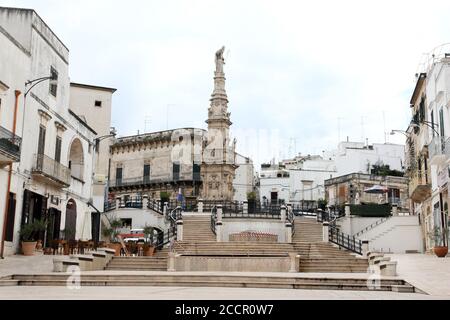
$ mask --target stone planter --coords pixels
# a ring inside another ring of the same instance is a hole
[[[448,253],[448,247],[438,246],[439,247],[434,247],[433,250],[437,257],[441,258],[446,257],[446,256]]]
[[[108,248],[115,250],[115,256],[120,256],[121,254],[121,249],[122,247],[120,243],[109,243],[108,246]]]
[[[32,242],[24,242],[23,240],[22,245],[22,249],[24,257],[25,256],[33,256],[36,248],[37,243],[36,241]]]

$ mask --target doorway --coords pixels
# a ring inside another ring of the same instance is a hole
[[[76,236],[76,229],[77,213],[77,209],[76,202],[72,199],[70,199],[67,204],[66,209],[65,231],[65,240],[75,240]]]
[[[278,202],[278,192],[271,192],[271,204],[277,204]]]
[[[46,247],[50,247],[51,245],[51,241],[60,239],[60,233],[61,215],[61,211],[60,211],[55,208],[50,208],[48,211],[48,219],[47,232],[46,243]]]

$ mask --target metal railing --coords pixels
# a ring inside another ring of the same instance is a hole
[[[337,245],[342,248],[344,248],[357,254],[362,255],[362,241],[358,239],[354,236],[352,236],[342,233],[336,226],[330,225],[329,228],[329,241]]]
[[[31,172],[41,174],[65,186],[70,186],[71,177],[70,174],[70,169],[56,161],[45,155],[41,154],[35,154],[35,165]]]
[[[132,197],[121,200],[120,201],[119,208],[132,208],[141,209],[143,208],[143,204],[142,197]]]
[[[216,236],[216,230],[217,214],[217,208],[218,207],[214,206],[211,211],[211,230]]]
[[[21,147],[22,139],[11,132],[5,128],[0,126],[0,150],[7,154],[11,156],[11,157],[14,161],[18,161],[20,158],[20,151]]]
[[[355,234],[355,237],[358,237],[368,231],[385,222],[391,218],[392,217],[388,217],[375,221],[377,222],[373,223]]]
[[[292,236],[294,236],[295,232],[295,217],[294,212],[291,206],[288,206],[287,209],[287,222],[288,220],[291,224],[292,232]]]
[[[450,138],[446,137],[439,136],[435,136],[432,140],[428,147],[429,153],[429,158],[431,159],[436,156],[450,156]]]
[[[162,205],[161,201],[157,201],[153,199],[149,199],[148,203],[147,208],[152,210],[158,213],[158,214],[163,215],[163,203]]]
[[[109,183],[110,188],[120,187],[124,187],[143,186],[154,184],[161,184],[188,181],[193,181],[197,182],[201,181],[197,175],[191,174],[193,175],[182,175],[177,177],[173,177],[157,178],[147,176],[131,178],[112,179]]]
[[[116,201],[114,200],[109,200],[104,203],[104,212],[108,212],[112,211],[116,209]]]

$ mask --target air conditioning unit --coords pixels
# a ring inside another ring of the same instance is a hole
[[[94,183],[98,183],[102,184],[106,183],[106,175],[96,174],[94,177]]]

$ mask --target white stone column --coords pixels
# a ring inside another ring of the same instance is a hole
[[[120,207],[121,201],[121,197],[116,197],[116,209],[117,211]]]
[[[159,199],[155,202],[157,202],[157,209],[158,211],[161,210],[161,200]]]
[[[163,208],[163,213],[165,217],[168,213],[168,204],[169,203],[165,202]]]
[[[143,209],[147,209],[148,207],[149,200],[149,196],[147,195],[143,195],[142,198]]]
[[[287,212],[286,206],[282,205],[281,208],[280,217],[281,215],[281,220],[284,224],[286,221],[286,210]]]
[[[223,225],[222,221],[217,221],[215,226],[216,232],[216,241],[218,242],[222,242],[223,238]]]
[[[243,214],[248,214],[248,201],[244,201],[243,204]]]
[[[329,241],[329,223],[327,222],[323,222],[323,242],[324,242],[328,243]]]
[[[290,259],[291,264],[289,272],[292,273],[297,273],[299,272],[300,262],[300,255],[299,255],[296,253],[289,253]]]
[[[223,216],[223,206],[221,205],[217,205],[217,220],[215,221],[220,222],[222,222]]]
[[[393,204],[392,207],[392,215],[394,216],[398,216],[398,204]]]
[[[183,220],[177,220],[176,224],[177,228],[177,241],[183,241]]]
[[[349,203],[345,203],[345,215],[346,217],[350,217],[351,215],[350,205]]]
[[[204,206],[203,201],[204,200],[200,199],[199,198],[197,206],[198,208],[198,213],[203,213],[204,209]]]
[[[285,230],[286,238],[285,242],[288,243],[292,243],[292,224],[289,222],[287,222],[285,226]]]
[[[290,214],[288,213],[292,212],[292,205],[293,204],[289,203],[287,205],[287,213]]]
[[[167,271],[170,272],[176,272],[175,263],[176,253],[174,252],[169,252],[168,257],[168,266]]]
[[[369,248],[369,240],[362,240],[362,254],[364,258],[368,258]]]

